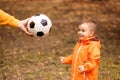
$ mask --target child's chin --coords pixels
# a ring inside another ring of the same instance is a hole
[[[84,39],[82,38],[84,37],[79,37],[80,40]]]

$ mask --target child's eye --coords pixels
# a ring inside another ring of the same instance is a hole
[[[85,30],[82,30],[82,32],[85,32]]]
[[[78,29],[80,30],[79,31],[84,32],[86,31],[82,29]]]
[[[77,31],[82,31],[80,29]]]

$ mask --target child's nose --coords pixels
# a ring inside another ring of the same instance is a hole
[[[78,31],[78,34],[81,34],[81,31]]]

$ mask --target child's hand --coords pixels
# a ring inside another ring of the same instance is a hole
[[[80,71],[80,72],[84,72],[85,69],[84,66],[80,66],[78,67]]]
[[[63,63],[64,59],[64,57],[60,57],[60,62]]]

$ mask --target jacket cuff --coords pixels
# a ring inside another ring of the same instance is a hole
[[[9,25],[13,27],[18,27],[19,23],[19,20],[14,18],[13,16],[14,19],[10,22],[10,24]]]

